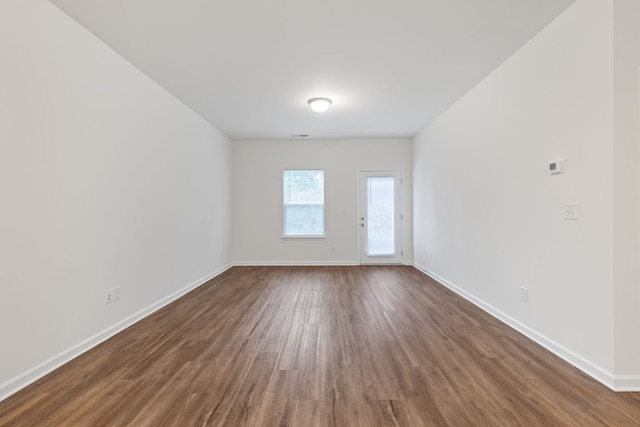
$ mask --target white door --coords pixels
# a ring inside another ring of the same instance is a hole
[[[401,210],[402,202],[402,171],[368,171],[359,173],[359,230],[360,264],[384,263],[389,264],[402,264],[402,214]]]

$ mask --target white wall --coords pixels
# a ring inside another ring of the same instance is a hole
[[[640,107],[640,2],[636,0],[614,0],[614,20],[615,24],[614,41],[615,56],[614,153],[614,209],[615,299],[615,357],[617,384],[618,389],[634,389],[633,384],[640,385],[640,280]]]
[[[613,253],[613,6],[612,0],[579,0],[438,119],[417,135],[414,142],[414,220],[415,264],[608,385],[614,384]],[[578,221],[563,220],[563,204],[580,203],[583,217]],[[551,177],[547,172],[548,163],[559,156],[565,158],[566,174]],[[521,286],[529,288],[529,303],[521,302]]]
[[[233,141],[233,181],[234,243],[233,258],[235,264],[265,265],[358,264],[357,179],[359,170],[404,169],[404,207],[405,217],[403,229],[404,263],[412,263],[411,196],[412,140],[270,140],[266,141]],[[282,238],[282,173],[284,169],[325,169],[325,229],[326,239],[303,240]],[[330,245],[335,245],[335,252],[330,251]]]
[[[227,138],[45,0],[5,0],[0,3],[0,289],[0,399],[25,384],[230,265],[230,177],[231,147]],[[121,301],[105,305],[105,289],[121,286]]]

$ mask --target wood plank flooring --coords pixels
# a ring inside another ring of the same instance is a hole
[[[359,266],[355,267],[235,267],[0,403],[0,426],[500,426],[640,426],[640,393],[614,393],[411,267]]]

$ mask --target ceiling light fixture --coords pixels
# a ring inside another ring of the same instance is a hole
[[[332,103],[332,100],[328,98],[320,97],[316,97],[318,98],[312,98],[307,101],[309,105],[313,111],[321,113],[326,111]]]

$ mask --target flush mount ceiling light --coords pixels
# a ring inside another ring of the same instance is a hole
[[[320,97],[316,97],[318,98],[312,98],[307,101],[309,105],[313,111],[321,113],[326,111],[332,103],[332,100],[328,98]]]

